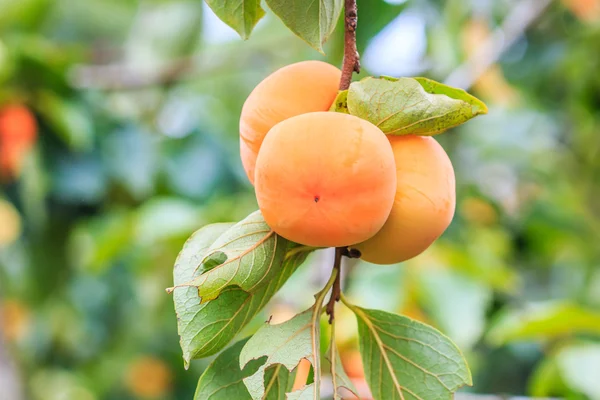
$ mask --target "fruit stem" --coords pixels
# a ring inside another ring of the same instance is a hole
[[[342,72],[339,89],[342,90],[346,90],[349,88],[352,78],[353,72],[360,73],[360,57],[357,48],[356,41],[357,15],[357,9],[356,0],[345,0],[345,39],[344,54]]]

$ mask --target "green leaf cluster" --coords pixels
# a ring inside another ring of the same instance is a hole
[[[177,261],[175,271],[176,283],[181,282],[175,289],[175,301],[182,347],[186,364],[193,357],[204,357],[221,350],[265,303],[305,258],[309,250],[283,241],[278,242],[286,249],[284,260],[271,263],[278,246],[265,246],[261,251],[256,243],[266,244],[264,237],[270,235],[259,213],[254,213],[238,224],[214,224],[199,230],[188,240]],[[267,322],[254,335],[235,344],[220,354],[206,370],[199,380],[195,398],[214,400],[235,398],[242,400],[281,399],[319,399],[322,393],[321,317],[324,311],[324,301],[337,276],[335,269],[327,284],[315,297],[315,303],[311,308],[282,323],[273,325]],[[343,301],[356,316],[358,322],[360,351],[365,368],[365,374],[374,399],[389,399],[422,398],[451,399],[458,388],[472,383],[469,369],[462,355],[454,343],[435,329],[406,317],[352,305],[342,296]],[[234,277],[249,276],[249,271],[255,269],[268,276],[270,268],[276,268],[275,278],[256,291],[246,292],[239,286],[225,285],[215,298],[201,303],[196,285],[201,286],[211,281],[197,279],[226,265],[228,257],[255,254],[253,263],[239,263]],[[325,356],[331,374],[334,400],[342,398],[342,389],[357,396],[357,392],[344,370],[335,344],[335,325],[331,326],[331,344]],[[310,361],[314,378],[296,390],[291,391],[296,368],[303,359]],[[219,251],[226,256],[214,257]],[[258,304],[252,301],[259,298]]]
[[[313,1],[297,0],[266,0],[267,5],[292,32],[318,51],[323,53],[323,45],[333,33],[343,8],[343,0],[317,0]],[[265,12],[260,4],[260,0],[206,0],[207,4],[220,19],[236,31],[244,39],[248,39],[259,20],[263,18]]]

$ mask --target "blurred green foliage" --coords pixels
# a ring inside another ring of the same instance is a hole
[[[0,244],[0,327],[29,399],[191,399],[206,361],[194,361],[189,372],[183,369],[172,299],[163,290],[172,285],[172,265],[187,236],[206,223],[241,220],[257,207],[239,160],[237,123],[244,98],[263,77],[278,67],[299,60],[321,58],[269,13],[248,41],[242,42],[197,0],[0,0],[0,104],[23,103],[36,114],[39,140],[24,160],[19,178],[2,181],[0,199],[19,210],[22,230],[17,241]],[[600,216],[600,35],[599,2],[555,1],[470,89],[490,106],[489,114],[439,137],[456,169],[458,205],[455,221],[441,239],[425,254],[400,266],[386,267],[355,263],[347,283],[348,294],[359,305],[403,313],[435,325],[457,342],[473,369],[474,392],[564,396],[570,399],[600,399]],[[379,56],[364,58],[362,77],[372,70],[393,76],[401,47],[410,47],[420,74],[442,81],[473,54],[473,47],[502,24],[518,1],[408,1],[360,0],[359,7],[358,51]],[[270,314],[282,318],[306,308],[330,269],[331,253],[312,255],[311,262],[300,268],[248,331],[256,330]],[[337,330],[343,355],[353,353],[356,329],[353,316],[342,314]],[[340,65],[343,39],[339,28],[325,47],[327,61]],[[1,208],[0,226],[9,228],[11,215]],[[421,29],[426,39],[419,49]],[[388,47],[376,48],[383,38]]]

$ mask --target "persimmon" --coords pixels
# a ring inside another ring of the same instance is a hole
[[[132,393],[141,398],[164,398],[166,393],[171,389],[173,377],[171,371],[166,363],[160,359],[150,356],[142,356],[131,363],[127,371],[126,382],[127,386]]]
[[[353,247],[361,251],[361,258],[369,262],[379,264],[391,264],[405,261],[422,253],[444,232],[451,222],[454,214],[456,202],[454,171],[450,160],[445,151],[433,137],[409,136],[389,136],[396,163],[397,189],[393,206],[387,222],[379,232],[368,240]]]
[[[22,232],[22,223],[20,214],[14,206],[10,202],[0,199],[0,249],[5,246],[12,244],[18,239]]]
[[[310,112],[327,111],[337,96],[341,73],[338,68],[324,62],[312,60],[300,62],[283,67],[267,77],[255,87],[245,102],[240,116],[240,146],[242,162],[250,182],[254,182],[254,168],[259,150],[264,139],[269,130],[278,123],[291,117]]]
[[[9,105],[0,110],[0,174],[7,176],[15,176],[19,174],[22,162],[27,152],[32,148],[37,136],[37,124],[34,116],[28,108],[22,105]]]
[[[381,130],[369,122],[351,115],[329,112],[313,112],[290,118],[274,126],[266,136],[256,162],[255,177],[255,188],[259,207],[267,224],[278,234],[297,243],[318,247],[346,246],[362,242],[376,234],[388,218],[396,192],[396,171],[393,152],[389,141]]]

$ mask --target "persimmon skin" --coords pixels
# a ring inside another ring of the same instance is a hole
[[[392,209],[387,221],[381,230],[370,239],[353,247],[361,251],[361,258],[374,264],[395,264],[412,258],[422,253],[445,231],[452,221],[456,205],[455,176],[451,162],[445,151],[434,138],[419,136],[394,136],[388,135],[394,154],[397,172],[397,191]]]
[[[311,60],[288,65],[274,72],[257,85],[245,102],[240,116],[240,146],[242,163],[251,183],[254,183],[254,168],[259,150],[264,139],[269,130],[278,123],[291,117],[310,112],[328,111],[336,96],[342,72],[337,68],[324,62]]]
[[[267,224],[278,234],[294,242],[315,247],[330,247],[347,246],[367,240],[380,230],[390,213],[396,191],[396,182],[394,156],[388,140],[381,130],[369,122],[351,115],[329,112],[314,112],[290,118],[274,126],[265,138],[257,160],[255,174],[255,187],[258,203]]]

